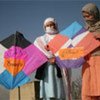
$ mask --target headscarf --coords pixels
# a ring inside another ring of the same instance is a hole
[[[53,22],[55,24],[56,28],[55,32],[54,33],[54,34],[58,33],[58,25],[55,19],[56,18],[48,17],[50,18],[46,18],[43,25],[44,30],[46,33],[46,24],[49,22]]]
[[[100,13],[98,8],[95,4],[91,3],[86,4],[82,9],[82,12],[86,12],[89,13],[89,14],[94,16],[95,17],[91,20],[87,20],[85,19],[87,25],[89,26],[93,25],[97,22],[100,21]]]
[[[91,32],[95,32],[95,34],[100,34],[100,12],[98,8],[95,4],[91,3],[89,3],[85,5],[82,9],[82,13],[85,12],[89,13],[89,14],[94,16],[95,17],[91,20],[86,20],[85,18],[86,24],[86,28]],[[92,56],[96,56],[99,55],[100,57],[100,47],[96,49],[92,52]]]
[[[44,22],[44,26],[46,26],[46,22],[47,23],[51,21],[51,22],[55,23],[56,27],[57,25],[57,23],[55,19],[51,17],[47,18],[46,18]]]

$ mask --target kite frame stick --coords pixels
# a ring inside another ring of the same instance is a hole
[[[66,100],[72,100],[71,89],[71,84],[70,73],[67,68],[61,68],[63,80],[64,89],[65,93],[65,96]]]

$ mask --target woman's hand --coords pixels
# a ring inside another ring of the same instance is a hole
[[[53,58],[49,58],[48,60],[51,64],[55,63],[55,57],[51,57]]]
[[[100,40],[100,33],[96,32],[93,32],[93,34],[95,38]]]
[[[51,64],[55,63],[55,58],[53,54],[53,57],[48,59],[48,60]],[[47,51],[50,51],[50,49],[48,45],[46,45],[45,48]]]
[[[50,49],[48,45],[46,45],[45,48],[47,51],[50,51]]]

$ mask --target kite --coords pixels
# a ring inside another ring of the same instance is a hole
[[[33,44],[26,39],[25,38],[22,33],[18,32],[14,33],[16,34],[13,34],[1,41],[0,42],[0,84],[7,88],[8,89],[12,89],[16,87],[20,86],[30,81],[30,77],[29,76],[39,67],[46,62],[47,62],[47,57]]]
[[[55,55],[56,59],[56,63],[57,63],[59,67],[72,68],[77,68],[81,66],[85,61],[84,57],[95,49],[100,46],[100,42],[96,40],[93,36],[93,34],[83,28],[78,22],[75,22],[73,23],[68,27],[64,30],[59,33],[61,34],[58,34],[47,44],[50,50]],[[95,45],[92,45],[93,44]]]
[[[47,57],[48,58],[52,58],[50,57],[55,56],[56,62],[57,63],[59,67],[66,69],[67,68],[76,68],[81,67],[81,66],[85,61],[84,57],[90,53],[95,49],[100,46],[100,42],[95,39],[94,40],[93,34],[83,28],[78,22],[74,22],[68,27],[64,30],[60,32],[60,34],[55,35],[51,35],[51,36],[47,34],[36,39],[34,43],[32,43],[26,39],[25,38],[22,33],[18,32],[17,32],[14,34],[13,34],[1,41],[0,42],[0,84],[4,86],[9,89],[13,89],[14,88],[22,85],[30,81],[30,76],[37,68],[42,67],[40,66],[48,61]],[[47,46],[49,49],[50,50],[45,50],[47,49],[43,46]]]

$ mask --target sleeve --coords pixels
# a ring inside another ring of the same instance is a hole
[[[41,80],[45,77],[45,75],[44,71],[46,66],[47,66],[47,62],[45,63],[40,67],[37,69],[36,73],[35,78]]]

